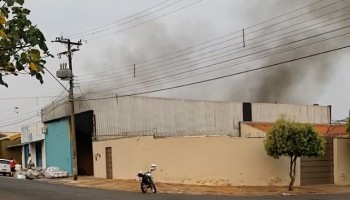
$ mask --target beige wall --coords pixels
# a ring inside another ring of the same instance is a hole
[[[174,183],[196,184],[219,185],[287,185],[289,182],[288,169],[289,171],[289,159],[285,157],[278,159],[274,159],[266,155],[263,144],[263,138],[232,138],[224,136],[216,137],[191,137],[167,138],[155,139],[152,137],[129,138],[96,142],[93,143],[94,155],[94,176],[102,178],[106,178],[105,152],[105,147],[112,147],[113,167],[113,179],[135,179],[138,171],[143,170],[147,170],[152,163],[156,163],[158,167],[157,171],[154,173],[155,181],[159,182]],[[300,185],[300,174],[298,169],[295,185]],[[298,163],[297,170],[301,164]]]
[[[350,183],[350,139],[342,139],[338,138],[340,139],[334,139],[334,182],[335,184],[344,185],[349,185]]]

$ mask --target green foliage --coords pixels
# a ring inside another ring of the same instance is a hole
[[[283,117],[277,120],[272,129],[267,135],[267,137],[264,143],[267,154],[274,157],[285,156],[298,156],[296,157],[304,156],[315,157],[319,156],[324,155],[325,149],[325,140],[317,132],[312,125],[308,124],[303,124],[286,120]]]
[[[325,151],[325,139],[320,136],[311,124],[305,124],[289,121],[282,117],[277,120],[272,129],[272,130],[267,133],[267,137],[264,142],[265,149],[268,155],[275,157],[284,156],[290,157],[290,170],[289,175],[291,179],[289,186],[289,190],[293,190],[293,186],[295,181],[296,172],[296,168],[297,158],[303,156],[315,157],[324,155]]]
[[[0,10],[0,84],[3,85],[8,86],[3,80],[3,76],[8,75],[18,75],[19,72],[27,73],[37,78],[43,84],[42,76],[46,57],[51,56],[45,43],[45,38],[41,31],[35,26],[32,23],[27,17],[30,13],[28,9],[23,7],[24,0],[0,0],[1,7]]]
[[[349,134],[350,132],[350,119],[349,117],[346,125],[346,130]]]

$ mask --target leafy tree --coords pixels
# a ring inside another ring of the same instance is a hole
[[[346,131],[349,133],[350,133],[350,116],[347,121],[346,127]]]
[[[31,74],[29,75],[34,76],[43,84],[42,74],[44,73],[43,67],[46,62],[44,58],[51,56],[45,43],[45,38],[41,31],[34,25],[32,23],[27,17],[30,13],[29,9],[23,7],[24,0],[0,0],[0,74],[0,84],[9,87],[3,80],[3,76],[12,75],[16,76],[20,73]]]
[[[287,120],[283,116],[277,120],[272,129],[267,134],[267,136],[264,142],[265,149],[268,155],[275,157],[286,156],[290,156],[290,170],[289,175],[291,179],[289,186],[289,190],[293,190],[293,186],[295,181],[296,168],[297,158],[302,156],[315,157],[319,156],[324,155],[325,151],[325,139],[320,136],[317,132],[312,125],[299,123]]]

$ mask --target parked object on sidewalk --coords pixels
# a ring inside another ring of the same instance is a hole
[[[157,166],[154,163],[153,165],[152,163],[151,168],[148,172],[144,172],[140,171],[138,174],[138,176],[140,179],[140,184],[141,190],[143,193],[147,193],[147,189],[150,188],[153,193],[156,193],[156,187],[153,181],[152,174],[153,171],[155,171]]]
[[[26,179],[33,180],[35,178],[34,175],[34,171],[32,169],[28,169],[26,172]]]
[[[17,177],[19,179],[26,179],[26,171],[16,171],[15,177]]]
[[[58,169],[60,168],[56,166],[52,166],[50,167],[49,167],[45,170],[44,170],[43,174],[45,178],[50,178],[48,179],[55,178],[64,178],[69,176],[68,172]]]
[[[15,165],[15,170],[18,171],[20,171],[22,169],[22,165],[18,164]]]
[[[10,162],[10,160],[4,159],[0,159],[0,173],[5,176],[6,175],[11,175]]]
[[[28,179],[38,179],[41,177],[39,176],[44,176],[43,174],[43,170],[40,168],[31,168],[33,169],[28,169],[27,171],[27,175]]]
[[[42,176],[43,176],[42,169],[40,168],[35,168],[31,169],[24,169],[16,170],[15,177],[17,177],[19,179],[30,179],[28,180],[39,179],[41,175]]]

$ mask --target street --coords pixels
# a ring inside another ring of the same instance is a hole
[[[18,200],[70,200],[93,200],[97,199],[106,200],[124,200],[128,199],[139,200],[147,199],[158,200],[230,200],[246,199],[253,200],[266,200],[270,199],[275,200],[283,199],[290,200],[288,199],[309,200],[333,200],[348,199],[350,198],[350,194],[324,195],[291,196],[282,196],[244,197],[216,196],[205,196],[176,194],[146,194],[129,192],[113,191],[101,190],[88,188],[76,187],[62,185],[48,184],[43,182],[15,179],[7,177],[0,177],[0,191],[1,199]]]

